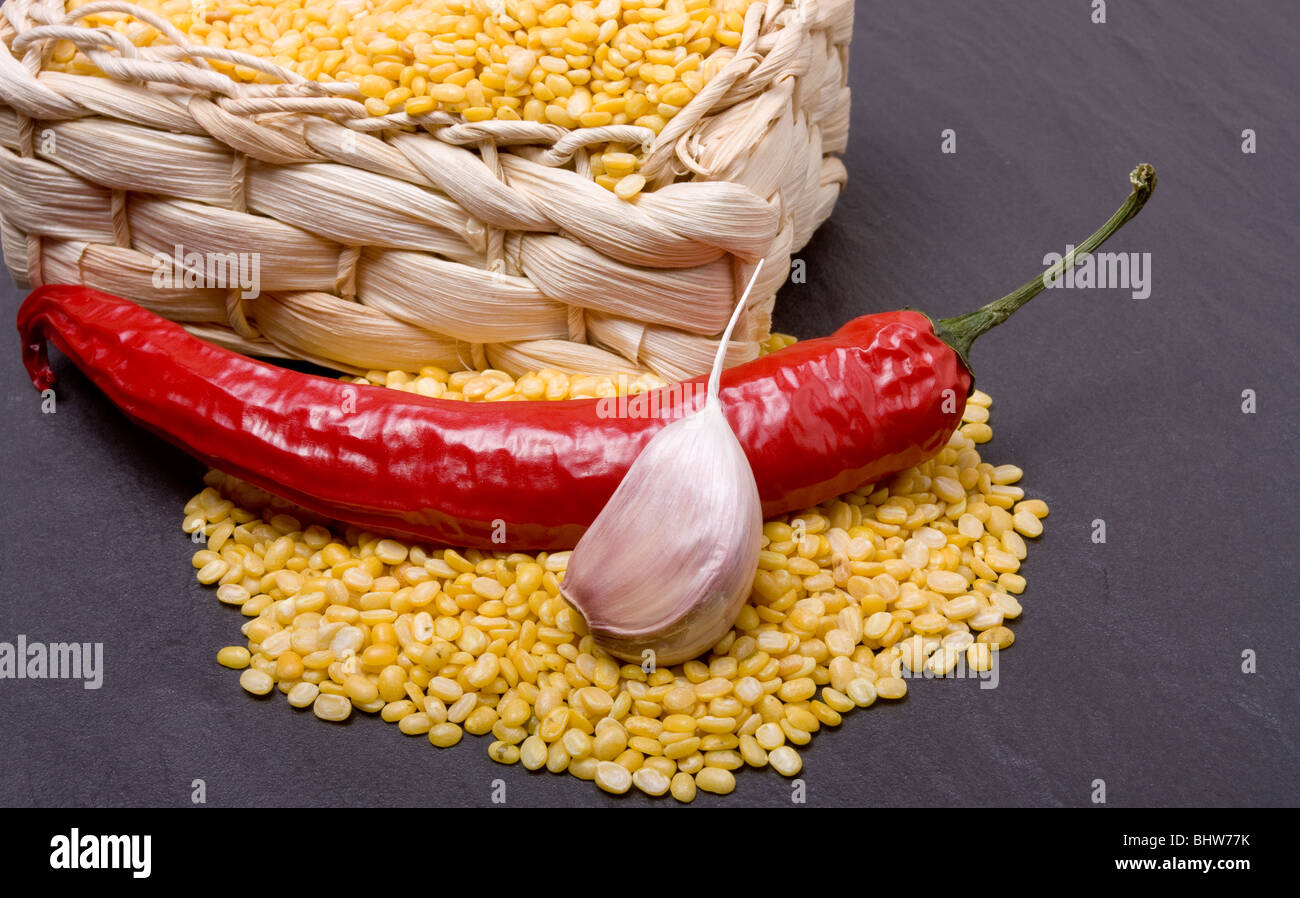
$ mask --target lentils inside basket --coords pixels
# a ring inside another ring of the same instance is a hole
[[[369,115],[451,113],[473,122],[496,120],[551,123],[567,129],[633,124],[657,134],[735,54],[751,0],[604,0],[569,4],[535,0],[285,0],[273,3],[224,0],[137,0],[137,5],[170,21],[193,43],[262,57],[309,80],[353,83]],[[590,155],[591,173],[601,185],[630,199],[643,187],[635,146],[608,142]],[[109,26],[140,46],[169,42],[157,27],[120,12],[99,12],[86,17],[88,24]],[[62,41],[53,50],[53,67],[77,74],[96,74],[94,64],[70,42]],[[249,67],[216,60],[213,67],[243,82],[275,80]]]
[[[293,708],[310,708],[324,721],[345,721],[355,710],[375,714],[442,749],[458,744],[465,733],[488,738],[488,756],[502,764],[570,773],[614,794],[632,790],[689,802],[700,792],[733,792],[739,768],[769,766],[788,778],[803,770],[798,748],[850,710],[904,697],[913,674],[951,675],[957,667],[986,672],[1015,637],[1005,623],[1020,616],[1026,538],[1039,536],[1049,508],[1039,499],[1024,499],[1019,467],[984,463],[975,446],[991,439],[988,395],[975,391],[949,444],[932,461],[803,513],[767,522],[753,594],[731,630],[705,658],[651,671],[618,662],[596,647],[580,616],[559,594],[569,552],[531,554],[427,549],[348,528],[338,533],[295,517],[290,506],[217,471],[186,507],[185,530],[205,532],[208,544],[193,556],[198,579],[250,619],[242,628],[248,644],[223,647],[217,657],[252,695],[283,692]],[[417,374],[372,372],[367,381],[462,401],[556,399],[656,387],[545,370],[513,380],[501,372],[455,372],[429,368]],[[774,335],[764,347],[769,352],[794,341]]]

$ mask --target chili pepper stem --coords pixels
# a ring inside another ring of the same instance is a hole
[[[1081,243],[1065,258],[1012,292],[972,312],[959,316],[940,320],[935,323],[935,331],[958,355],[969,370],[969,352],[973,343],[979,336],[1007,320],[1011,315],[1037,295],[1049,284],[1073,267],[1078,257],[1090,253],[1103,243],[1141,210],[1156,186],[1156,174],[1152,165],[1144,163],[1137,166],[1130,175],[1133,191],[1121,206],[1102,227]]]

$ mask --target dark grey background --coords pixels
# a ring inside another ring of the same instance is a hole
[[[1003,657],[1000,688],[981,692],[974,680],[919,683],[906,700],[851,714],[839,731],[820,733],[804,755],[808,805],[1089,805],[1094,779],[1105,780],[1109,805],[1295,805],[1300,799],[1296,672],[1297,605],[1296,246],[1300,233],[1296,188],[1296,9],[1289,3],[1110,2],[1108,24],[1091,24],[1088,1],[1001,3],[858,3],[853,62],[851,181],[832,218],[804,252],[810,281],[782,291],[776,324],[804,338],[826,333],[855,314],[912,305],[943,317],[965,311],[1014,287],[1041,268],[1042,257],[1088,235],[1123,199],[1134,163],[1155,163],[1161,184],[1147,210],[1106,249],[1152,253],[1153,295],[1140,301],[1119,290],[1050,291],[975,349],[980,385],[996,398],[986,459],[1022,465],[1026,490],[1052,504],[1046,535],[1031,548],[1017,646]],[[200,484],[201,467],[131,425],[61,357],[57,415],[42,415],[13,343],[0,356],[3,426],[0,637],[105,642],[106,685],[95,693],[70,682],[0,681],[5,757],[0,769],[0,804],[188,805],[192,779],[205,779],[209,805],[483,805],[500,777],[512,805],[651,805],[643,796],[613,799],[574,779],[492,765],[479,738],[443,752],[371,718],[328,727],[283,701],[251,699],[213,659],[218,647],[237,641],[241,618],[194,581],[180,508]],[[696,805],[790,805],[790,783],[769,770],[744,772],[732,797],[701,796]],[[0,291],[9,321],[20,298],[8,281]],[[957,131],[957,154],[940,154],[940,131]],[[1257,130],[1258,154],[1241,153],[1242,129]],[[1258,413],[1242,414],[1242,390],[1258,392]],[[1108,543],[1090,542],[1093,519],[1106,520]],[[1257,652],[1258,674],[1241,672],[1244,650]]]

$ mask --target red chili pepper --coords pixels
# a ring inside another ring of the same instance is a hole
[[[48,337],[130,417],[206,463],[313,511],[370,529],[459,546],[528,549],[571,547],[603,507],[646,442],[669,418],[692,412],[703,399],[704,377],[658,391],[659,415],[631,417],[651,396],[622,408],[613,400],[483,403],[443,400],[293,372],[221,349],[127,300],[82,287],[48,286],[31,293],[17,314],[25,365],[38,390],[54,384],[44,341]],[[766,517],[802,509],[923,462],[943,447],[959,423],[964,398],[974,384],[966,358],[972,341],[1044,289],[1042,276],[971,314],[935,323],[921,313],[905,310],[855,318],[830,337],[802,342],[723,373],[722,406],[753,467]],[[1094,248],[1139,210],[1155,186],[1154,170],[1144,164],[1132,173],[1133,193],[1111,220],[1076,250],[1076,257]],[[1057,265],[1057,275],[1074,263],[1073,255]]]

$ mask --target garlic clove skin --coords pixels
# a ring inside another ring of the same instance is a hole
[[[572,551],[561,587],[561,595],[582,613],[597,644],[620,660],[666,666],[694,658],[716,645],[731,627],[752,590],[762,539],[761,503],[752,469],[722,410],[719,397],[721,372],[728,343],[764,263],[760,259],[722,336],[708,382],[705,404],[692,415],[671,421],[648,441],[605,507]]]
[[[651,656],[657,666],[677,664],[706,652],[727,633],[751,592],[762,540],[761,505],[754,476],[742,448],[716,401],[707,402],[695,415],[670,422],[651,439],[605,507],[573,551],[561,587],[562,595],[582,613],[597,644],[616,658],[640,664]]]

